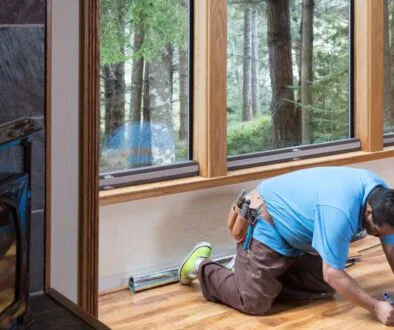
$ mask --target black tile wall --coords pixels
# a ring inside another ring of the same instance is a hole
[[[0,24],[45,24],[45,0],[0,0]]]
[[[42,116],[44,110],[45,98],[44,81],[45,83],[44,58],[44,41],[45,31],[43,27],[0,27],[0,71],[1,73],[0,86],[0,122],[3,123],[24,116]]]
[[[44,211],[38,212],[33,212],[31,219],[31,230],[30,243],[31,247],[30,252],[30,292],[36,292],[43,291],[44,273],[44,220]]]
[[[0,0],[0,124],[23,117],[32,117],[45,127],[45,32],[46,0]],[[43,290],[44,284],[44,249],[45,215],[45,130],[36,134],[33,141],[32,160],[32,208],[33,212],[31,220],[30,280],[30,292],[38,292]],[[17,171],[22,168],[20,148],[15,147],[0,154],[0,172],[9,171]]]

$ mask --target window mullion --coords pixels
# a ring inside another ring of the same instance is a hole
[[[214,177],[226,175],[227,171],[227,150],[226,133],[227,129],[226,108],[226,93],[227,47],[227,0],[200,0],[194,2],[194,83],[193,142],[194,160],[199,162],[201,176],[208,177]]]
[[[354,53],[355,59],[354,65],[355,83],[355,95],[354,99],[355,111],[355,121],[356,135],[361,141],[362,150],[370,152],[382,150],[383,146],[383,74],[384,67],[383,52],[384,43],[383,36],[383,1],[369,0],[355,1],[354,30],[354,45],[355,49]]]

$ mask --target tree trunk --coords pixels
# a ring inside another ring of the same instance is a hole
[[[294,93],[291,87],[293,83],[290,24],[289,7],[289,0],[267,0],[267,18],[268,44],[271,84],[272,90],[271,110],[273,121],[273,143],[275,148],[287,147],[297,145],[301,142],[300,115],[294,103]]]
[[[125,104],[125,90],[124,63],[119,63],[117,64],[106,65],[103,67],[104,83],[105,111],[105,134],[107,138],[111,136],[115,129],[124,124]]]
[[[141,118],[142,95],[143,81],[143,74],[144,60],[142,56],[137,59],[133,61],[132,70],[131,89],[131,93],[130,112],[129,119],[133,122],[140,122]],[[140,25],[135,27],[134,37],[133,52],[134,54],[138,52],[143,44],[144,38],[143,30]]]
[[[257,7],[255,3],[252,8],[251,19],[251,25],[252,53],[251,82],[252,104],[252,111],[253,117],[256,117],[260,112],[259,92],[258,69],[258,51],[259,43],[258,45],[257,24]]]
[[[302,144],[312,144],[311,119],[312,93],[311,89],[312,83],[312,71],[313,49],[313,27],[314,5],[314,0],[303,0],[302,5],[302,33],[301,64],[301,93],[302,115]]]
[[[244,43],[243,66],[243,104],[242,121],[248,121],[252,119],[252,106],[251,83],[251,68],[252,60],[251,62],[252,54],[251,29],[251,14],[252,12],[250,4],[246,4],[244,14]]]
[[[187,52],[180,48],[179,53],[179,77],[180,81],[179,90],[180,117],[180,122],[179,139],[182,141],[186,141],[188,137],[189,125],[188,97],[188,69],[187,56]]]
[[[150,84],[149,80],[150,70],[150,63],[146,61],[145,66],[145,71],[143,83],[143,120],[141,125],[140,136],[140,144],[138,150],[138,156],[139,166],[148,166],[152,165],[152,129],[151,116],[150,93]]]
[[[168,164],[175,162],[175,143],[172,118],[171,82],[172,60],[171,55],[168,51],[168,47],[166,47],[161,60],[157,60],[149,64],[149,70],[148,74],[149,84],[149,96],[150,116],[152,128],[153,165]]]

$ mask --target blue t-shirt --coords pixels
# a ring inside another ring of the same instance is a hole
[[[337,269],[344,269],[348,255],[349,245],[353,236],[362,230],[364,209],[369,195],[377,186],[387,187],[386,183],[378,176],[366,170],[346,167],[319,167],[315,168],[300,170],[265,180],[259,184],[258,190],[265,201],[268,210],[273,220],[273,226],[263,219],[258,219],[253,234],[254,238],[281,254],[288,256],[298,256],[308,252],[318,252],[324,261],[329,265]],[[392,237],[386,242],[390,243]]]

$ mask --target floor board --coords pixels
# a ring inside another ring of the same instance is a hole
[[[350,303],[337,296],[333,299],[321,301],[275,305],[271,314],[267,316],[257,317],[245,315],[225,306],[208,302],[201,296],[198,281],[191,287],[184,287],[178,284],[170,285],[147,291],[133,294],[127,290],[104,294],[99,297],[99,319],[114,330],[138,329],[227,329],[245,330],[270,328],[285,329],[376,329],[388,329],[365,310]],[[376,297],[381,297],[384,291],[394,291],[394,278],[377,239],[372,236],[352,244],[350,254],[361,254],[361,260],[347,270],[366,291]]]

